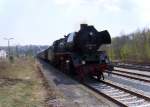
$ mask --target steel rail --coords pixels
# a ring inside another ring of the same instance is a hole
[[[111,74],[120,76],[128,78],[137,80],[146,82],[150,83],[150,80],[145,79],[136,77],[131,76],[122,74],[112,72]],[[107,71],[106,73],[108,73]]]
[[[115,69],[114,71],[125,73],[135,75],[145,77],[150,78],[150,75],[147,75],[138,73],[125,71],[121,70],[117,70]],[[142,72],[141,71],[141,73],[142,73]]]
[[[145,96],[141,94],[137,93],[133,91],[128,90],[124,88],[118,86],[108,82],[100,80],[100,82],[107,84],[111,86],[119,89],[131,94],[142,98],[148,101],[150,101],[150,97]]]
[[[92,90],[100,95],[104,97],[110,101],[111,101],[121,107],[128,107],[128,106],[113,98],[98,90],[85,83],[82,83],[83,85]]]
[[[113,102],[119,106],[123,107],[127,107],[130,106],[126,104],[114,98],[112,98],[114,97],[110,95],[110,96],[106,94],[103,92],[102,92],[88,84],[89,83],[82,83],[83,85],[97,93],[101,95],[109,100]],[[126,94],[128,93],[133,96],[140,98],[143,98],[140,100],[144,99],[142,100],[150,102],[150,98],[146,96],[140,94],[126,89],[113,84],[105,81],[100,80],[100,82],[112,87],[121,90],[119,91],[123,91],[127,93]],[[149,104],[150,106],[150,103],[148,103]]]
[[[147,72],[150,72],[150,69],[149,68],[137,67],[133,66],[121,65],[114,65],[115,67],[119,67],[128,69],[139,70]]]

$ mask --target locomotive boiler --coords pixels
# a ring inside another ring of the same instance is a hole
[[[53,42],[53,45],[51,46],[46,50],[40,53],[39,56],[47,60],[51,63],[56,67],[60,69],[64,72],[68,74],[76,76],[81,80],[82,80],[87,76],[95,76],[99,79],[101,79],[103,72],[109,68],[110,68],[109,59],[105,51],[98,51],[98,49],[103,45],[112,43],[111,42],[111,38],[109,33],[107,30],[101,31],[100,32],[95,29],[94,26],[89,25],[85,24],[81,24],[80,29],[78,32],[73,32],[69,34],[64,36],[64,38],[62,38]]]

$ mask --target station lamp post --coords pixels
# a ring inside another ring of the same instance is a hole
[[[4,40],[7,40],[8,46],[8,57],[10,60],[10,40],[15,39],[13,38],[4,38]]]

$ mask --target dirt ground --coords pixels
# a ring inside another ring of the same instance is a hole
[[[21,58],[19,59],[15,59],[14,62],[4,61],[0,60],[0,107],[47,107],[47,101],[50,97],[51,93],[49,87],[48,89],[47,84],[45,81],[37,68],[35,61],[33,58]]]

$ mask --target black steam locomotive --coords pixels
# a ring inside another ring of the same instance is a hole
[[[38,57],[47,60],[56,67],[60,69],[64,72],[68,74],[77,76],[80,80],[82,80],[87,76],[96,76],[99,80],[103,76],[103,72],[108,69],[113,67],[110,64],[110,62],[108,56],[107,56],[105,51],[98,51],[101,45],[106,44],[110,44],[111,42],[111,38],[107,30],[99,32],[93,27],[95,26],[90,26],[86,24],[81,24],[80,30],[78,32],[74,32],[64,36],[64,38],[62,38],[53,42],[53,45],[51,46],[46,50],[38,54]]]

